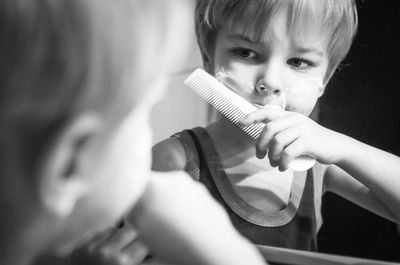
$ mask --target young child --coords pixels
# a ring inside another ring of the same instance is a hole
[[[253,104],[259,109],[240,121],[243,126],[262,120],[266,125],[256,143],[237,126],[221,116],[214,122],[203,128],[199,127],[181,132],[153,146],[153,169],[161,171],[174,170],[184,170],[207,187],[218,201],[228,210],[231,219],[237,229],[254,243],[305,250],[317,250],[316,234],[322,223],[320,211],[322,193],[329,191],[334,192],[394,222],[400,222],[400,181],[396,173],[400,165],[399,158],[322,127],[308,117],[332,75],[349,50],[357,29],[357,14],[355,1],[349,0],[306,0],[286,1],[259,0],[247,1],[199,0],[195,11],[197,35],[205,69],[226,84],[232,90]],[[301,155],[313,156],[319,161],[308,171],[295,171],[289,168],[290,161]]]
[[[168,261],[183,264],[244,264],[248,259],[251,264],[265,264],[255,248],[231,226],[228,216],[204,189],[180,173],[171,173],[169,177],[150,173],[151,132],[148,122],[150,110],[162,93],[168,71],[177,71],[184,53],[191,7],[190,1],[182,0],[157,1],[153,0],[2,0],[0,4],[0,32],[3,37],[0,46],[1,65],[0,70],[0,159],[0,209],[2,213],[0,224],[0,264],[28,265],[38,253],[49,249],[64,250],[82,237],[112,225],[136,203],[130,217],[140,236],[149,246],[153,254]],[[207,215],[216,215],[217,223],[208,223]],[[171,186],[181,185],[184,190],[171,192]],[[221,235],[215,240],[216,230]]]

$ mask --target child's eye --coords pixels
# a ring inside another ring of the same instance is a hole
[[[302,69],[306,69],[313,66],[314,64],[311,62],[307,60],[298,58],[292,58],[287,61],[288,64],[296,68]]]
[[[240,58],[245,59],[255,59],[257,56],[257,54],[253,51],[249,49],[242,48],[238,48],[233,50],[233,53],[236,55]]]

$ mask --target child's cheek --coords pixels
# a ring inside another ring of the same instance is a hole
[[[287,93],[286,100],[286,110],[300,113],[304,115],[309,116],[311,113],[316,104],[320,94],[314,91],[292,91],[289,93]]]
[[[130,171],[127,176],[129,178],[135,177],[137,181],[136,180],[135,186],[144,186],[147,181],[149,174],[151,166],[151,155],[152,133],[149,123],[149,112],[140,113],[140,111],[132,121],[130,133],[127,135],[129,144],[131,148],[130,152],[131,156],[130,160],[127,166],[132,166]]]
[[[137,108],[124,122],[121,127],[118,134],[115,135],[115,140],[113,144],[113,148],[109,154],[109,162],[108,167],[103,170],[110,170],[107,175],[110,183],[107,188],[109,192],[108,199],[113,206],[111,208],[112,215],[116,216],[120,215],[124,212],[136,202],[143,192],[147,183],[150,174],[151,160],[151,153],[152,133],[149,126],[148,119],[148,113]],[[112,180],[114,183],[110,184]]]
[[[303,114],[307,116],[311,113],[316,104],[318,99],[321,95],[321,91],[323,91],[322,78],[314,77],[303,80],[297,84],[293,86],[289,87],[285,90],[286,100],[286,110],[291,111],[297,112]]]

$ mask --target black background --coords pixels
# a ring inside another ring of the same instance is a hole
[[[325,93],[320,102],[319,120],[323,125],[389,152],[400,155],[400,32],[400,9],[395,7],[395,1],[381,1],[367,0],[358,2],[359,18],[359,29],[353,46],[341,69],[337,72],[329,84]],[[325,252],[393,261],[400,261],[400,234],[396,225],[377,216],[331,193],[326,193],[323,198],[323,210],[324,224],[319,235],[319,248],[321,252]],[[392,174],[398,174],[400,179],[400,169]]]

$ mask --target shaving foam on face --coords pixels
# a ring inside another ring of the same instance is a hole
[[[262,95],[255,93],[256,89],[256,84],[251,81],[248,81],[226,70],[222,67],[219,67],[215,74],[216,79],[223,83],[226,86],[250,102],[259,109],[270,108],[279,108],[284,110],[295,111],[299,112],[308,116],[314,106],[312,101],[318,99],[322,93],[324,88],[322,76],[315,76],[302,79],[293,86],[287,86],[282,88],[279,95]],[[295,104],[288,105],[288,102],[295,102]]]
[[[252,103],[255,106],[260,109],[265,108],[275,108],[286,109],[286,89],[282,90],[279,96],[265,96],[255,95],[254,92],[256,90],[256,86],[253,82],[249,81],[242,80],[242,79],[221,67],[215,74],[215,78],[233,91]],[[260,102],[260,100],[264,100],[266,102]],[[259,102],[261,103],[254,103]]]
[[[287,101],[293,103],[288,106],[287,110],[301,113],[307,116],[309,115],[314,107],[317,100],[322,94],[324,90],[323,77],[310,77],[305,79],[304,79],[299,82],[293,86],[287,87],[286,92],[287,90]]]
[[[322,90],[320,89],[324,87],[323,82],[323,78],[319,76],[314,76],[316,77],[312,77],[306,78],[297,83],[296,86],[291,86],[286,88],[286,90],[292,92],[295,90],[297,90],[303,92],[306,90],[313,90],[313,88],[318,88],[318,92]]]
[[[230,72],[225,70],[222,66],[215,74],[215,78],[233,91],[240,95],[250,95],[253,91],[253,87],[251,82],[246,82],[235,76]]]

